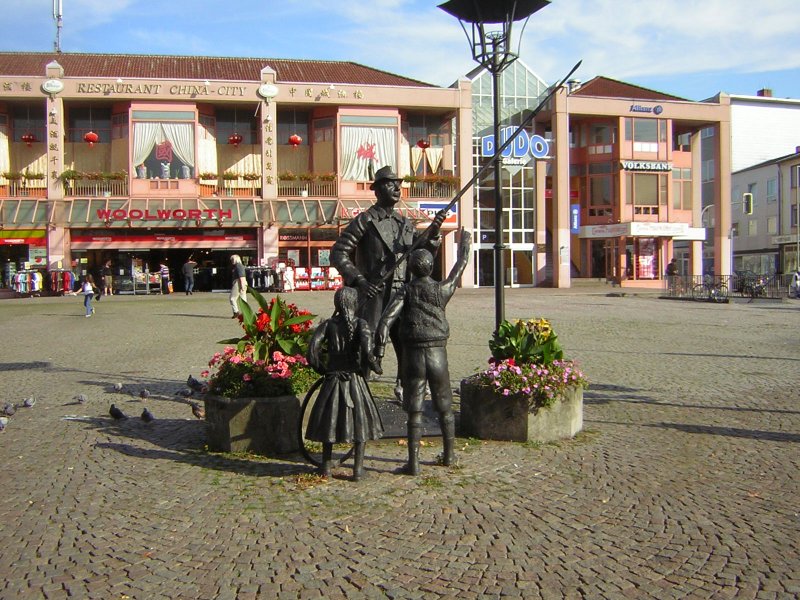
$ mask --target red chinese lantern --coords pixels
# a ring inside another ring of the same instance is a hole
[[[243,141],[243,137],[239,134],[238,133],[234,133],[230,135],[228,139],[228,143],[236,147]]]
[[[27,133],[21,136],[21,140],[29,147],[31,147],[32,143],[36,142],[37,140],[36,136],[32,133]]]
[[[419,139],[416,144],[420,149],[424,150],[430,147],[430,143],[423,139]]]
[[[94,147],[92,146],[99,141],[99,135],[93,131],[89,131],[83,137],[84,141],[88,143],[90,147]]]
[[[302,144],[302,137],[296,134],[294,134],[289,137],[288,142],[289,144],[295,148]]]

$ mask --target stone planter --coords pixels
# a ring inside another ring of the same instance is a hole
[[[211,395],[207,395],[204,400],[205,404],[208,444],[210,450],[221,452],[250,452],[263,455],[274,455],[285,454],[299,451],[297,431],[301,408],[301,399],[294,395],[266,398],[250,398],[230,399]]]
[[[500,395],[488,387],[475,385],[468,378],[461,381],[460,427],[462,435],[489,440],[514,441],[531,441],[548,442],[572,437],[582,429],[583,421],[583,387],[570,388],[550,407],[538,409],[534,412],[529,412],[527,398],[521,395],[511,396]]]

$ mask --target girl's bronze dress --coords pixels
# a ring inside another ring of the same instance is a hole
[[[377,407],[366,382],[363,357],[369,356],[372,351],[372,334],[365,320],[357,318],[349,321],[339,314],[320,324],[310,342],[309,355],[311,364],[319,371],[324,370],[324,380],[311,412],[306,432],[306,439],[329,443],[351,443],[379,439],[383,433],[383,427]],[[318,360],[323,343],[327,344],[327,363],[323,367]]]

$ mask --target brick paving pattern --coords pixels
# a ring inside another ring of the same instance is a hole
[[[393,473],[404,461],[405,449],[393,439],[367,444],[367,479],[353,484],[343,468],[328,482],[315,481],[299,458],[257,460],[204,452],[204,427],[176,394],[190,373],[197,377],[220,340],[238,334],[224,294],[107,298],[96,304],[95,317],[85,320],[80,298],[9,299],[0,303],[2,403],[37,396],[35,407],[18,409],[0,436],[3,483],[0,498],[0,598],[178,599],[329,598],[800,598],[800,527],[797,472],[800,459],[800,301],[715,304],[663,301],[648,293],[611,296],[601,287],[567,290],[508,290],[507,317],[547,317],[552,321],[569,356],[578,359],[593,384],[585,395],[584,432],[574,440],[540,446],[459,439],[457,468],[437,467],[438,439],[422,448],[422,475],[414,479]],[[449,347],[453,384],[485,364],[494,317],[492,290],[460,290],[447,309],[453,334]],[[332,310],[331,292],[288,294],[289,299],[326,317]],[[107,415],[112,401],[132,418],[117,422]],[[137,418],[145,404],[157,417],[149,425]],[[89,398],[84,405],[72,400],[80,392]],[[152,393],[145,402],[138,395],[143,386]]]

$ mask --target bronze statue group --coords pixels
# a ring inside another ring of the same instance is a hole
[[[438,416],[443,438],[442,465],[453,465],[455,428],[446,345],[450,334],[445,309],[468,262],[472,236],[461,229],[456,263],[446,279],[440,282],[431,277],[435,256],[441,244],[440,228],[446,216],[446,209],[439,212],[425,231],[418,231],[410,220],[393,209],[400,199],[402,179],[396,176],[389,166],[377,170],[371,187],[377,202],[350,222],[332,248],[331,263],[342,275],[345,286],[336,291],[334,298],[335,313],[317,328],[309,346],[309,363],[325,377],[317,401],[312,407],[305,438],[323,443],[323,454],[319,474],[331,476],[333,444],[352,443],[355,450],[353,480],[360,480],[364,474],[364,453],[366,441],[382,437],[383,427],[378,409],[367,383],[371,372],[382,374],[381,362],[387,342],[391,342],[398,361],[398,380],[407,421],[408,460],[402,471],[411,475],[419,474],[419,448],[421,439],[423,400],[428,387]]]

